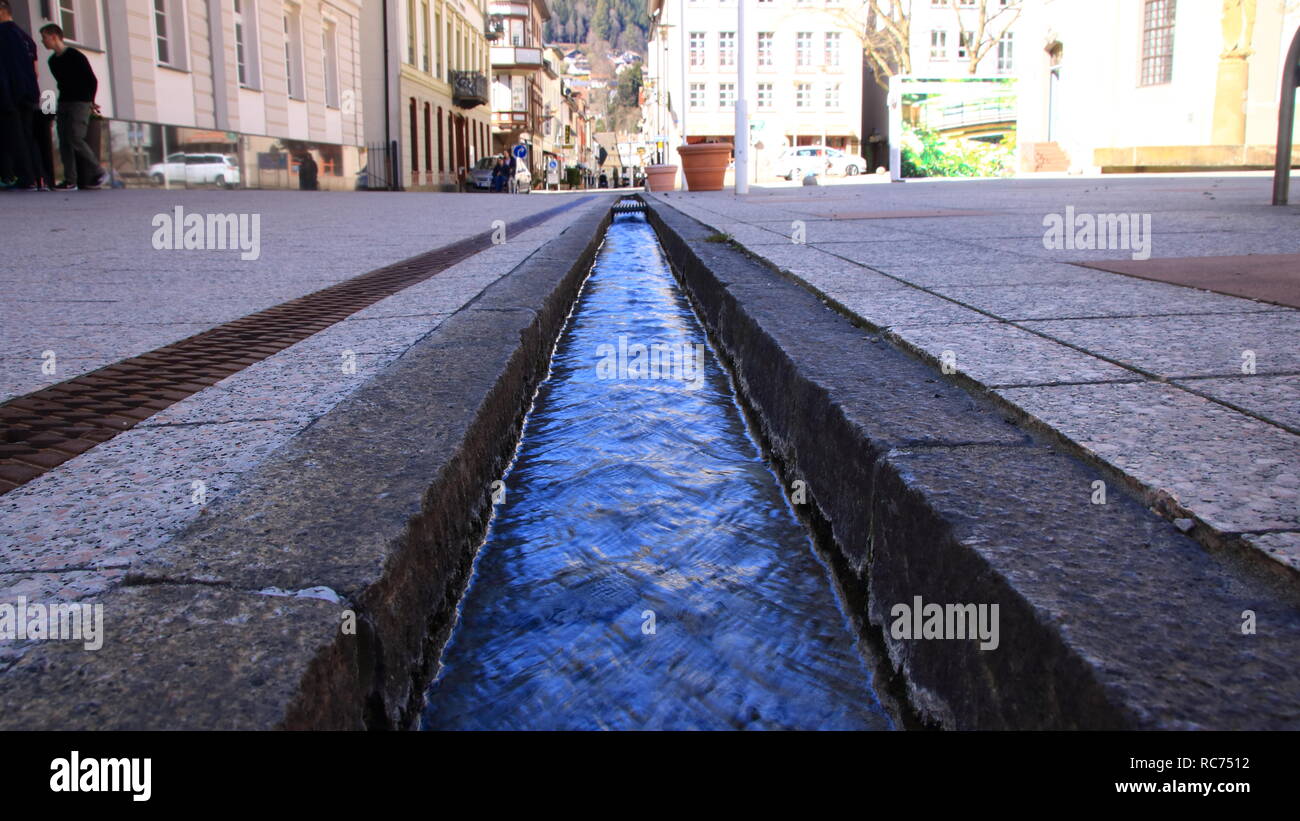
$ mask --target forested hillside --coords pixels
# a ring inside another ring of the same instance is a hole
[[[647,0],[550,0],[552,18],[546,25],[544,37],[547,42],[592,44],[603,41],[612,48],[620,51],[629,50],[645,54],[649,20],[647,10]]]

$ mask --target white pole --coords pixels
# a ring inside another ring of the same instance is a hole
[[[745,21],[745,0],[737,0],[738,15],[737,20],[737,97],[735,103],[735,135],[733,143],[735,160],[734,177],[735,195],[748,194],[749,183],[748,176],[749,142],[747,110],[747,35]]]

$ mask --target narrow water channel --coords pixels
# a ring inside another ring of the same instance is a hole
[[[616,216],[553,357],[550,375],[539,391],[499,502],[422,714],[422,729],[887,729],[892,726],[873,691],[870,674],[824,568],[742,418],[727,377],[679,288],[643,215]]]

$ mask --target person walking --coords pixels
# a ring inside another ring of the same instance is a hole
[[[37,56],[35,44],[30,37],[12,18],[10,0],[0,0],[0,188],[12,188],[24,190],[40,190],[40,161],[34,135],[34,124],[39,105],[39,91],[35,68]]]
[[[78,50],[66,44],[63,31],[59,25],[50,23],[40,29],[43,46],[53,52],[47,61],[57,82],[59,91],[56,119],[58,128],[59,146],[65,180],[56,186],[56,190],[99,189],[108,182],[108,177],[86,140],[91,113],[99,110],[94,101],[97,91],[97,79],[86,57]],[[78,159],[85,163],[83,170],[89,170],[94,179],[80,179],[78,175]]]
[[[300,190],[311,190],[313,191],[318,189],[318,166],[311,153],[307,150],[300,160],[299,175]]]

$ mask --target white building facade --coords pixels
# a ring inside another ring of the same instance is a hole
[[[1059,144],[1076,170],[1172,170],[1272,168],[1284,58],[1300,23],[1300,7],[1275,0],[1040,0],[1027,6],[1020,99],[1021,142],[1050,141]]]
[[[472,165],[490,152],[491,126],[489,79],[491,25],[484,0],[365,0],[363,32],[366,91],[376,115],[366,120],[366,141],[372,148],[371,187],[392,187],[410,190],[458,190]]]
[[[862,144],[862,44],[852,13],[860,3],[845,0],[650,0],[651,33],[646,64],[647,87],[646,128],[666,137],[669,148],[683,142],[733,141],[735,104],[741,91],[738,86],[737,2],[746,2],[747,99],[750,122],[751,162],[759,179],[769,174],[775,158],[785,146],[824,144],[858,154]],[[670,149],[666,162],[677,162]]]
[[[90,138],[118,186],[210,186],[278,188],[298,187],[299,160],[308,153],[318,165],[319,188],[350,189],[361,163],[364,109],[360,73],[360,0],[14,0],[14,19],[38,43],[40,89],[53,92],[56,87],[40,44],[39,28],[52,22],[62,26],[68,42],[86,55],[99,81],[97,98],[103,118],[92,122]]]

